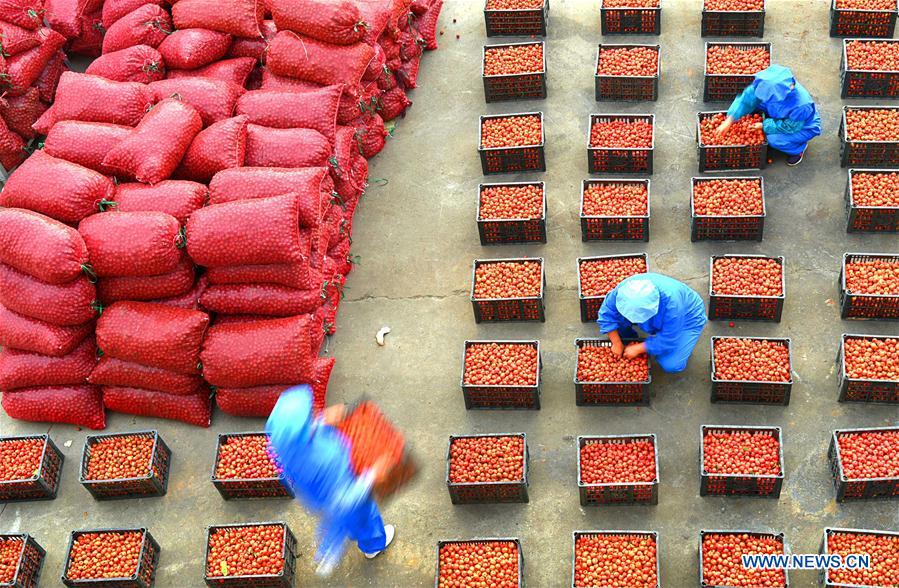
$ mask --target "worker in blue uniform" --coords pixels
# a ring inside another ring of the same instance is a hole
[[[685,369],[707,321],[704,304],[700,296],[685,284],[669,277],[654,273],[644,273],[631,276],[623,281],[607,295],[599,311],[597,320],[601,333],[608,335],[615,355],[631,359],[645,354],[652,355],[665,372],[680,372]],[[642,343],[625,346],[623,339],[634,339],[638,337],[634,325],[650,336]]]
[[[328,407],[319,418],[313,414],[312,389],[306,384],[289,389],[281,394],[266,424],[266,429],[277,461],[296,496],[308,508],[320,515],[319,538],[320,542],[316,557],[318,575],[329,575],[341,560],[347,538],[356,542],[360,550],[370,559],[381,553],[393,540],[395,529],[392,525],[384,525],[377,505],[372,495],[372,488],[386,470],[379,464],[357,477],[351,469],[349,447],[346,437],[332,425],[342,420],[345,409],[342,405]]]
[[[742,93],[737,96],[727,111],[727,118],[719,127],[718,132],[723,133],[737,120],[749,114],[760,111],[766,115],[764,121],[759,125],[765,133],[768,144],[773,148],[788,155],[787,164],[793,166],[800,162],[810,140],[821,134],[821,119],[814,102],[808,91],[796,81],[790,69],[779,65],[772,65],[755,75],[755,79]]]

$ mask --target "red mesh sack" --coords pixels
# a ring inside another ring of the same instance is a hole
[[[105,123],[99,123],[75,121],[61,121],[53,126],[45,139],[44,152],[54,157],[71,162],[104,174],[109,174],[113,171],[103,165],[103,161],[109,152],[131,134],[133,128],[124,126]]]
[[[404,89],[398,86],[383,94],[381,98],[381,108],[380,115],[382,120],[392,120],[404,114],[405,110],[413,104],[408,98]]]
[[[420,57],[423,52],[424,39],[420,35],[405,32],[400,34],[396,45],[398,49],[398,56],[401,61],[408,61]]]
[[[218,0],[179,0],[172,8],[172,15],[175,26],[179,29],[192,28],[203,28],[230,34],[240,37],[260,37],[259,23],[264,19],[265,7],[264,2],[257,0],[232,0],[225,2]]]
[[[201,305],[209,311],[224,314],[250,314],[283,317],[293,316],[312,312],[323,303],[321,288],[317,289],[299,290],[272,284],[235,284],[231,285],[213,285],[207,288],[200,300]]]
[[[282,76],[272,73],[270,69],[266,68],[263,70],[262,89],[267,90],[287,90],[302,91],[317,90],[324,86],[312,82],[286,76]]]
[[[367,25],[363,20],[356,3],[349,0],[268,0],[274,22],[279,29],[294,31],[333,45],[351,45],[362,41]]]
[[[149,302],[191,310],[200,310],[199,299],[202,294],[205,290],[207,286],[207,281],[206,276],[201,276],[196,282],[191,290],[181,295],[168,298],[155,299]]]
[[[131,387],[155,390],[176,395],[190,395],[196,393],[202,384],[202,380],[199,375],[187,375],[122,360],[106,355],[101,358],[89,375],[89,383],[100,386]]]
[[[220,59],[225,55],[231,44],[231,36],[228,34],[200,28],[190,28],[177,30],[168,35],[158,48],[164,59],[167,67],[174,69],[197,69]]]
[[[0,21],[0,43],[6,58],[38,46],[42,43],[43,39],[39,32],[35,29],[27,29],[7,21]]]
[[[81,34],[81,15],[86,12],[86,0],[43,0],[44,8],[44,15],[51,28],[61,34],[68,39],[73,39],[77,37]]]
[[[168,12],[157,4],[147,3],[119,19],[109,27],[104,36],[102,50],[104,54],[116,51],[137,45],[147,45],[156,48],[163,42],[172,30],[172,22]]]
[[[155,4],[159,6],[166,6],[166,0],[104,0],[102,8],[102,21],[104,28],[108,30],[116,21],[124,17],[139,8],[147,4]]]
[[[254,37],[250,38],[244,38],[238,37],[234,38],[226,56],[233,58],[242,57],[250,57],[257,61],[264,61],[265,53],[269,42],[277,32],[277,28],[273,20],[265,20],[260,23],[261,38]]]
[[[106,354],[121,359],[185,374],[197,374],[200,349],[210,318],[204,312],[151,303],[126,301],[115,303],[105,309],[96,326],[97,345]]]
[[[324,85],[344,84],[349,85],[358,84],[374,54],[374,49],[365,43],[346,46],[331,45],[308,37],[302,37],[290,31],[279,31],[269,45],[267,59],[267,65],[274,74],[298,78]]]
[[[236,113],[248,116],[251,123],[262,126],[285,129],[296,128],[304,128],[316,130],[330,142],[334,141],[336,130],[336,118],[341,96],[343,91],[341,86],[328,86],[315,91],[305,92],[262,90],[245,93],[236,103]]]
[[[283,385],[264,386],[245,388],[217,388],[216,393],[216,403],[222,412],[239,417],[257,417],[268,418],[281,393],[291,387],[290,385]]]
[[[192,77],[169,79],[153,82],[150,87],[158,101],[177,95],[181,100],[194,107],[200,115],[205,127],[217,121],[231,117],[237,100],[244,90],[235,84],[220,80]]]
[[[274,284],[283,286],[288,288],[304,290],[321,283],[321,275],[308,264],[299,263],[292,264],[227,266],[208,268],[207,277],[210,284],[217,285],[262,284]]]
[[[33,276],[44,282],[55,284],[65,283],[77,279],[82,273],[82,269],[88,261],[87,250],[83,240],[77,230],[44,215],[27,210],[3,207],[0,211],[0,262]]]
[[[62,51],[58,51],[54,57],[50,60],[35,82],[34,87],[38,89],[41,100],[46,104],[50,104],[54,101],[58,84],[63,73],[68,70],[66,63],[66,54]]]
[[[25,141],[17,134],[11,130],[4,121],[0,120],[0,165],[5,170],[11,170],[19,165],[26,159],[28,154],[25,150]]]
[[[80,325],[95,318],[96,313],[93,307],[96,299],[96,289],[85,275],[65,284],[51,284],[43,282],[29,275],[4,264],[0,264],[0,302],[10,310],[24,316],[37,319],[57,326],[73,326]]]
[[[431,5],[434,0],[413,0],[410,7],[411,11],[416,15],[414,16],[420,16],[427,12]]]
[[[89,337],[70,353],[61,357],[55,357],[9,348],[0,351],[0,390],[12,390],[22,388],[53,386],[82,385],[87,383],[87,379],[96,363],[96,346],[93,338]]]
[[[73,351],[93,331],[93,322],[75,326],[58,326],[18,314],[0,305],[0,346],[13,348],[58,357],[66,355]]]
[[[391,12],[387,5],[390,1],[376,0],[375,1],[357,2],[358,8],[363,20],[367,25],[364,31],[364,42],[370,45],[376,44],[387,27],[391,17]]]
[[[86,73],[121,82],[137,82],[147,84],[164,78],[166,70],[163,58],[158,50],[148,45],[135,45],[130,47],[103,55],[91,62],[86,69]]]
[[[90,122],[102,122],[134,127],[138,124],[155,100],[153,92],[144,84],[133,82],[116,82],[97,76],[72,72],[64,72],[60,80],[55,102],[42,119],[47,119],[46,123],[36,130],[45,135],[55,121],[72,120]]]
[[[0,0],[0,20],[6,21],[28,29],[37,29],[43,24],[43,5],[41,0]]]
[[[314,376],[312,384],[313,392],[313,408],[316,413],[321,412],[325,407],[327,403],[327,389],[331,374],[336,361],[335,357],[317,357],[313,363]]]
[[[379,78],[384,77],[390,73],[386,66],[386,57],[384,51],[378,43],[373,46],[375,52],[363,75],[363,81],[369,82],[374,81],[376,82]]]
[[[370,159],[379,153],[386,145],[386,138],[389,134],[385,128],[383,119],[377,114],[368,113],[355,121],[351,125],[355,130],[355,136],[360,153],[367,159]]]
[[[102,19],[101,10],[83,14],[80,19],[80,23],[81,33],[70,44],[68,50],[70,54],[85,56],[94,58],[100,56],[102,52],[102,44],[105,31],[102,24]]]
[[[195,276],[195,267],[189,257],[185,255],[172,272],[154,276],[134,276],[105,278],[98,281],[97,290],[99,297],[103,304],[108,304],[122,300],[148,301],[182,295],[191,290],[194,284]]]
[[[9,129],[25,139],[31,139],[37,135],[31,127],[39,117],[46,111],[47,107],[40,99],[40,94],[38,88],[31,88],[23,95],[16,97],[0,97],[0,116],[7,125]]]
[[[273,384],[290,384],[310,381],[313,375],[312,363],[321,341],[322,325],[319,319],[310,314],[292,317],[212,326],[204,342],[201,355],[205,379],[214,386],[230,388],[242,388]]]
[[[159,391],[125,387],[103,387],[103,403],[107,409],[112,411],[140,416],[160,418],[179,421],[204,428],[210,426],[212,409],[210,394],[205,388],[194,394],[184,396],[171,394]]]
[[[104,429],[106,424],[104,408],[100,389],[94,386],[85,385],[81,386],[64,386],[33,388],[26,388],[3,392],[2,405],[8,416],[20,420],[38,422],[65,423],[92,429]]]
[[[231,83],[242,88],[246,85],[248,77],[255,67],[256,62],[254,58],[240,57],[218,61],[201,68],[191,70],[173,69],[168,72],[169,79],[186,78],[203,78]]]
[[[78,229],[87,247],[93,271],[100,277],[133,276],[156,276],[173,271],[183,256],[179,246],[182,241],[179,222],[173,216],[160,212],[108,212],[91,216],[80,223]]]
[[[66,42],[65,37],[50,29],[41,29],[40,34],[43,38],[42,43],[38,46],[8,58],[6,69],[8,94],[14,96],[24,94],[30,86],[34,85],[41,73],[49,63],[57,54]]]
[[[334,188],[328,167],[291,168],[245,167],[236,169],[223,170],[214,176],[209,185],[209,203],[214,204],[239,200],[270,197],[294,191],[306,196],[301,202],[299,218],[301,226],[312,226],[319,222],[332,195]],[[316,201],[315,194],[319,194],[320,198]]]
[[[303,128],[279,129],[250,124],[247,133],[246,166],[255,167],[275,167],[298,168],[323,166],[327,164],[332,151],[332,145],[325,136],[315,130]]]
[[[182,226],[186,225],[189,215],[203,206],[208,196],[208,191],[205,185],[193,182],[180,180],[166,180],[152,186],[138,183],[126,183],[117,185],[114,197],[117,211],[124,212],[158,211],[166,213],[176,218]]]
[[[345,90],[343,94],[338,112],[338,124],[347,124],[367,112],[375,112],[379,106],[379,99],[381,92],[376,83],[363,88],[358,88],[354,90]]]
[[[167,99],[156,105],[140,122],[131,135],[116,145],[103,160],[103,164],[121,174],[144,183],[154,184],[169,178],[175,170],[189,147],[191,142],[204,126],[198,111],[188,104],[175,99]]]
[[[351,199],[364,188],[366,177],[359,173],[359,168],[356,164],[357,159],[365,160],[360,153],[355,134],[355,128],[344,126],[338,126],[337,137],[334,148],[334,156],[332,160],[332,174],[335,184],[335,189],[345,201]]]
[[[201,182],[207,182],[218,172],[225,169],[241,167],[244,163],[246,152],[248,117],[244,116],[238,116],[216,122],[200,132],[193,140],[183,159],[179,173],[182,177]]]
[[[413,25],[422,36],[426,43],[426,48],[430,50],[435,50],[438,48],[437,35],[437,25],[439,17],[443,4],[443,0],[434,0],[427,11],[421,17],[414,19]]]

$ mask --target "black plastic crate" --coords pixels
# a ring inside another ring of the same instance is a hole
[[[849,500],[882,499],[899,499],[899,477],[887,478],[851,479],[846,477],[842,465],[838,442],[838,438],[844,435],[858,433],[896,431],[899,427],[881,427],[879,428],[865,428],[834,430],[832,435],[828,453],[831,471],[833,475],[836,493],[836,501],[841,502]]]
[[[587,132],[587,160],[589,173],[627,173],[652,175],[653,169],[654,137],[655,126],[653,114],[640,115],[626,114],[590,114]],[[592,128],[595,123],[602,122],[611,122],[616,120],[631,121],[649,121],[653,128],[653,146],[648,148],[622,148],[592,147]]]
[[[896,174],[897,170],[859,169],[850,169],[845,195],[848,217],[847,233],[858,232],[891,233],[899,232],[899,206],[891,207],[867,206],[858,205],[855,201],[852,186],[852,179],[857,174],[882,175],[891,173]]]
[[[217,525],[207,527],[207,532],[204,563],[204,580],[207,586],[233,588],[293,588],[295,580],[296,559],[298,552],[296,538],[286,523],[279,521],[273,522],[263,522]],[[283,528],[284,536],[282,557],[284,561],[282,571],[277,575],[229,576],[225,577],[208,575],[206,566],[209,558],[209,543],[213,532],[220,529],[252,527],[258,526],[277,526]]]
[[[849,140],[845,113],[849,110],[897,110],[899,107],[885,106],[844,106],[839,130],[840,142],[840,158],[842,167],[862,168],[884,168],[895,169],[899,168],[899,137],[894,141],[871,141]]]
[[[218,478],[216,473],[221,457],[221,448],[227,440],[238,437],[257,436],[265,436],[266,432],[242,432],[240,433],[231,433],[219,434],[211,477],[213,484],[224,500],[245,499],[293,498],[293,494],[283,474],[277,478],[232,479]]]
[[[605,295],[601,296],[586,296],[582,293],[580,272],[582,262],[586,262],[600,260],[624,258],[642,258],[646,266],[646,272],[650,272],[648,256],[646,252],[633,254],[583,257],[577,259],[578,277],[578,294],[580,306],[581,322],[588,323],[593,323],[597,320],[599,311],[605,299]]]
[[[658,504],[659,479],[659,466],[658,445],[655,433],[627,435],[577,436],[578,455],[578,487],[581,506],[629,505],[633,504],[652,505]],[[585,446],[597,443],[608,444],[626,444],[630,442],[649,440],[653,446],[656,467],[655,478],[653,482],[644,482],[587,484],[582,482],[581,471],[581,459],[580,452]]]
[[[514,543],[516,547],[518,555],[518,580],[517,584],[518,588],[522,588],[524,584],[523,579],[523,573],[524,561],[521,543],[518,538],[476,538],[468,540],[444,540],[438,541],[436,553],[437,557],[437,566],[435,580],[435,588],[442,588],[439,582],[440,574],[440,553],[443,546],[449,544],[480,544],[497,542]]]
[[[644,538],[651,538],[656,547],[656,573],[657,583],[651,586],[647,584],[643,588],[661,588],[660,577],[661,579],[660,570],[661,552],[659,548],[658,533],[654,531],[636,530],[589,530],[587,531],[573,531],[573,538],[572,582],[572,588],[588,588],[583,586],[579,586],[575,580],[575,570],[577,563],[577,552],[576,550],[577,540],[582,537],[593,538],[597,536],[630,536]]]
[[[473,262],[471,299],[476,323],[487,322],[510,322],[533,321],[545,322],[545,313],[544,298],[546,287],[545,267],[543,258],[505,258],[501,259],[478,259]],[[476,272],[478,265],[498,262],[539,262],[541,266],[541,293],[536,297],[497,299],[479,299],[474,297],[475,280]]]
[[[484,115],[480,117],[478,148],[483,174],[487,175],[507,173],[540,172],[546,171],[545,156],[545,135],[544,118],[542,112],[530,112],[495,115]],[[481,146],[481,130],[484,120],[491,119],[522,117],[524,116],[538,116],[541,123],[541,139],[539,145],[525,146],[488,148]]]
[[[696,135],[699,154],[699,172],[761,170],[766,166],[768,145],[766,141],[759,145],[718,145],[708,146],[703,144],[701,140],[700,124],[703,119],[720,113],[718,111],[698,112]]]
[[[836,0],[831,0],[830,21],[830,37],[858,37],[881,38],[892,38],[894,34],[897,13],[896,9],[884,11],[872,10],[842,9],[836,8]]]
[[[731,587],[708,584],[704,582],[704,572],[702,549],[705,535],[746,535],[756,537],[773,537],[780,540],[783,547],[783,554],[789,553],[787,543],[783,533],[776,533],[758,532],[747,530],[700,530],[699,555],[699,586],[702,588],[733,588]],[[784,569],[784,584],[783,588],[789,588],[790,584],[789,579],[789,571]]]
[[[450,436],[446,459],[446,482],[452,504],[482,504],[505,503],[529,503],[528,491],[529,455],[525,433],[509,433],[507,434],[494,434]],[[482,438],[484,437],[520,437],[523,441],[523,475],[522,480],[515,482],[494,482],[456,483],[450,481],[450,465],[452,444],[455,440],[465,438]]]
[[[895,540],[899,539],[899,533],[890,531],[859,529],[835,528],[824,528],[824,534],[817,553],[827,555],[831,553],[829,549],[829,538],[833,535],[841,534],[852,535],[872,535],[880,537],[891,537]],[[855,585],[851,585],[843,583],[834,582],[830,580],[828,567],[825,567],[818,570],[818,581],[819,585],[825,588],[862,588]]]
[[[91,435],[86,438],[81,460],[79,481],[96,500],[122,499],[161,496],[166,495],[170,469],[171,451],[155,429],[124,433]],[[91,457],[92,448],[99,442],[114,437],[148,437],[153,439],[154,443],[150,460],[147,464],[147,474],[138,478],[103,480],[87,480],[89,461]]]
[[[540,395],[542,362],[539,341],[535,340],[465,340],[462,357],[462,373],[460,380],[466,410],[479,409],[515,409],[540,410]],[[504,386],[500,385],[465,385],[465,361],[467,349],[472,345],[493,343],[500,344],[530,345],[537,348],[538,362],[535,385]]]
[[[703,102],[730,102],[754,81],[755,74],[713,74],[708,72],[708,51],[713,46],[732,46],[742,49],[764,48],[767,52],[772,63],[773,59],[770,43],[760,42],[749,43],[719,42],[705,42],[705,49]]]
[[[850,69],[848,65],[847,43],[851,41],[865,41],[869,39],[844,39],[840,69],[841,93],[841,98],[868,98],[895,99],[899,98],[899,71],[865,70],[858,70]],[[877,43],[897,43],[897,41],[886,39],[879,39]]]
[[[786,292],[784,261],[783,256],[771,257],[760,255],[724,255],[720,256],[712,256],[710,260],[709,301],[709,320],[744,320],[780,322],[782,315]],[[783,290],[781,296],[751,296],[714,294],[713,289],[713,268],[715,260],[721,258],[748,258],[775,259],[781,266],[781,279]]]
[[[490,103],[504,101],[538,99],[545,99],[547,95],[546,82],[546,66],[545,43],[542,41],[532,42],[509,43],[484,46],[482,58],[482,75],[485,97],[485,102]],[[504,48],[514,46],[525,46],[527,45],[540,45],[543,50],[543,63],[540,71],[514,74],[487,75],[484,70],[486,63],[486,54],[489,49]]]
[[[707,10],[704,6],[701,15],[701,37],[763,37],[765,21],[765,2],[762,10],[744,11],[729,11]]]
[[[132,528],[128,529],[97,529],[74,531],[71,534],[64,562],[63,571],[61,578],[62,583],[71,588],[83,587],[117,588],[149,588],[154,585],[160,554],[160,546],[146,528]],[[75,580],[68,578],[66,574],[70,565],[72,549],[75,541],[80,535],[96,533],[108,533],[121,534],[133,532],[141,532],[143,537],[137,569],[130,577],[97,579]]]
[[[574,380],[577,406],[632,405],[650,405],[651,363],[647,355],[649,373],[646,380],[641,382],[582,382],[578,380],[576,362]],[[578,351],[583,347],[611,347],[611,341],[604,339],[579,338],[574,341]],[[622,343],[639,342],[640,340],[622,338]]]
[[[10,582],[0,582],[0,588],[38,588],[45,555],[45,551],[31,535],[20,533],[11,534],[0,534],[0,542],[7,540],[22,540],[22,548],[15,568],[15,572]]]
[[[479,184],[478,189],[477,224],[481,245],[536,243],[547,243],[546,230],[547,205],[545,182],[506,182],[503,183]],[[539,218],[523,219],[482,219],[481,214],[481,195],[485,189],[502,186],[538,186],[543,198],[541,214]]]
[[[658,97],[659,82],[661,70],[660,45],[656,44],[600,44],[597,53],[596,66],[594,71],[595,85],[595,101],[618,101],[625,102],[648,101],[656,101]],[[657,57],[657,67],[655,76],[638,76],[604,75],[598,73],[599,69],[600,55],[604,49],[631,49],[640,47],[650,48],[655,50]]]
[[[691,204],[691,242],[710,240],[737,241],[762,241],[764,234],[764,223],[767,213],[765,198],[764,181],[762,177],[730,177],[724,178],[714,178],[721,180],[756,180],[760,185],[762,196],[762,213],[758,215],[700,215],[695,212],[694,198],[695,188],[697,184],[708,181],[713,178],[692,177]]]
[[[41,439],[45,442],[40,461],[40,468],[31,478],[19,480],[0,481],[0,503],[43,500],[51,500],[56,498],[64,457],[48,435],[25,435],[25,436],[0,437],[0,442],[31,439]]]
[[[549,0],[544,0],[543,7],[538,9],[523,9],[499,10],[486,8],[486,1],[484,13],[487,37],[502,36],[520,36],[541,37],[546,36],[547,20],[549,5]]]
[[[582,235],[582,241],[601,241],[605,240],[618,241],[648,241],[650,225],[650,179],[604,179],[602,180],[583,180],[582,184],[580,208],[580,220]],[[610,184],[645,184],[647,195],[647,214],[638,216],[610,216],[586,215],[584,211],[584,195],[588,187],[592,185],[607,185]]]
[[[645,8],[639,7],[629,8],[625,7],[619,8],[606,8],[603,1],[600,11],[602,35],[620,34],[625,35],[661,35],[661,7]]]
[[[711,402],[716,403],[773,404],[785,406],[789,404],[793,382],[792,375],[792,353],[791,338],[743,337],[712,337],[710,351],[711,377],[712,383]],[[751,339],[776,343],[788,349],[791,374],[790,381],[784,382],[746,381],[720,380],[716,378],[715,357],[715,343],[721,339]]]
[[[846,282],[846,267],[848,263],[881,260],[891,260],[899,263],[899,254],[844,253],[840,277],[840,296],[841,318],[846,319],[862,319],[899,320],[899,295],[867,294],[856,294],[849,291]]]
[[[784,478],[783,438],[781,427],[717,425],[702,425],[700,443],[700,496],[725,496],[771,498],[777,499],[780,495]],[[779,455],[780,475],[720,474],[707,473],[704,467],[704,441],[706,434],[729,433],[735,432],[766,432],[777,439],[779,444]]]
[[[884,403],[893,404],[899,403],[899,380],[879,380],[851,378],[847,373],[845,358],[845,343],[847,339],[884,339],[892,337],[883,336],[848,334],[844,333],[841,337],[841,342],[836,361],[839,375],[839,402],[846,402]]]

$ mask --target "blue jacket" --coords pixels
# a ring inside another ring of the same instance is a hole
[[[726,113],[736,120],[759,110],[767,114],[763,124],[763,129],[770,146],[787,154],[796,155],[804,151],[809,140],[821,134],[821,119],[813,99],[806,89],[796,81],[790,69],[777,65],[773,65],[755,75],[755,79],[741,94],[737,96]]]

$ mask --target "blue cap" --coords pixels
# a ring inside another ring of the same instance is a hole
[[[265,430],[270,437],[270,443],[279,459],[289,463],[295,452],[301,451],[310,440],[312,424],[314,419],[312,411],[312,391],[310,386],[306,384],[290,388],[281,394],[266,423]]]
[[[660,295],[658,290],[649,279],[634,277],[625,280],[617,287],[616,308],[620,314],[633,323],[642,323],[656,315],[659,309]]]
[[[795,79],[790,69],[780,65],[772,65],[756,74],[755,78],[757,81],[755,89],[755,97],[764,102],[771,100],[782,101],[794,90]]]

